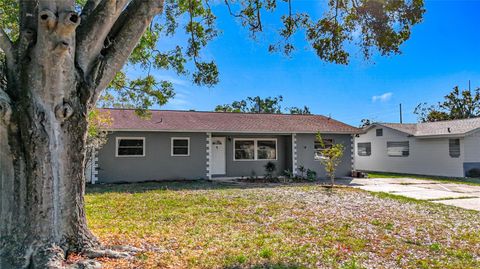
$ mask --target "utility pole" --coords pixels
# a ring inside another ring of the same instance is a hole
[[[400,124],[404,123],[403,122],[402,108],[402,104],[400,103],[399,107],[400,119]]]

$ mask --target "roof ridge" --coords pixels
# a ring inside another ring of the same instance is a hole
[[[264,113],[242,112],[235,112],[215,111],[193,110],[183,110],[163,109],[147,109],[147,111],[164,112],[168,112],[189,113],[205,113],[226,114],[235,114],[256,115],[265,115],[298,116],[318,116],[335,120],[335,119],[326,116],[321,114],[299,114],[277,113]],[[98,109],[107,110],[128,111],[132,111],[137,110],[134,108],[96,108]]]

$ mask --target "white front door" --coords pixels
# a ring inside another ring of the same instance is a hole
[[[211,174],[214,175],[222,175],[226,174],[226,148],[225,144],[226,142],[226,138],[224,137],[212,137],[212,145]]]

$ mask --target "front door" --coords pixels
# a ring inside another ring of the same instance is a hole
[[[225,144],[226,142],[226,138],[224,137],[212,137],[212,147],[211,174],[214,175],[225,175],[226,173],[226,148]]]

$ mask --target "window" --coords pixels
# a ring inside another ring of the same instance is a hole
[[[401,142],[387,142],[387,150],[388,156],[393,157],[405,157],[409,156],[409,142],[407,141],[403,141]]]
[[[376,136],[378,137],[379,136],[383,136],[383,129],[376,129]]]
[[[277,159],[276,154],[276,141],[274,140],[257,140],[257,159],[262,160],[273,160]]]
[[[321,159],[323,155],[323,151],[326,149],[331,149],[334,143],[333,139],[322,139],[323,141],[323,147],[321,142],[316,140],[314,143],[314,158],[315,160],[319,160]]]
[[[116,152],[116,156],[119,157],[141,157],[145,156],[145,139],[144,137],[138,138],[140,137],[131,137],[127,138],[121,137],[117,137],[116,142],[117,149]]]
[[[371,144],[370,142],[366,142],[364,143],[358,143],[357,146],[357,151],[359,156],[370,156],[371,154]]]
[[[235,146],[234,144],[235,150],[235,160],[254,160],[255,158],[255,141],[253,140],[235,140]]]
[[[450,157],[454,158],[458,158],[460,155],[460,139],[449,139],[449,153]]]
[[[189,156],[190,153],[189,150],[190,139],[188,137],[186,138],[177,138],[173,137],[171,140],[171,156]]]
[[[277,139],[234,139],[234,160],[277,160]]]

